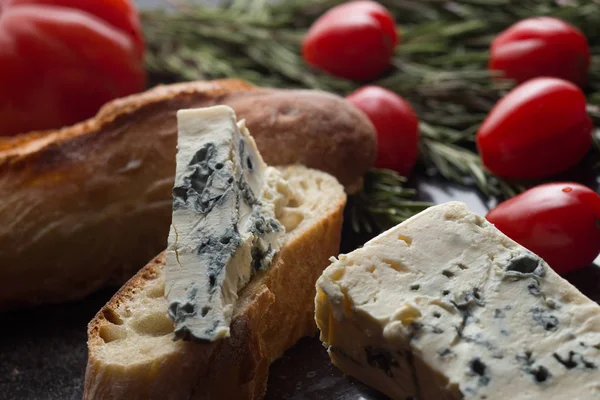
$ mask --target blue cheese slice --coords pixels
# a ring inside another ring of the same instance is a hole
[[[247,284],[254,273],[269,267],[280,248],[285,229],[277,218],[279,211],[285,206],[291,195],[286,182],[277,170],[265,164],[243,121],[237,124],[234,110],[225,106],[217,106],[201,109],[178,111],[178,144],[176,174],[173,192],[173,214],[166,256],[166,294],[169,304],[168,312],[175,325],[175,337],[187,340],[210,342],[229,336],[231,321],[238,291]]]
[[[472,213],[462,203],[452,202],[430,208],[370,241],[362,248],[334,260],[317,282],[316,320],[333,363],[343,371],[395,399],[434,400],[446,399],[527,400],[583,400],[600,399],[600,307],[559,276],[540,258],[508,238],[484,219]]]

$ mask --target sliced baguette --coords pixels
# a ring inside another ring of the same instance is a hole
[[[297,163],[328,172],[349,188],[355,187],[374,160],[376,143],[373,127],[365,116],[340,97],[318,91],[265,89],[236,80],[194,82],[157,87],[147,92],[114,101],[103,108],[95,118],[60,131],[29,134],[0,142],[0,301],[0,311],[21,306],[78,299],[107,284],[121,284],[166,246],[171,214],[171,190],[173,186],[177,133],[176,112],[180,109],[226,104],[234,109],[239,119],[245,119],[266,162],[271,165],[291,165]]]
[[[329,262],[329,258],[338,253],[342,220],[342,212],[346,199],[343,188],[334,178],[325,173],[297,166],[280,169],[300,199],[296,206],[287,209],[283,219],[297,218],[285,236],[285,244],[268,270],[253,277],[249,284],[241,290],[234,314],[230,338],[210,344],[200,344],[173,340],[173,324],[167,315],[167,301],[165,297],[164,253],[160,254],[127,283],[98,313],[88,326],[88,363],[86,371],[84,399],[171,400],[214,399],[260,399],[265,395],[269,365],[302,337],[316,333],[314,310],[315,282]]]

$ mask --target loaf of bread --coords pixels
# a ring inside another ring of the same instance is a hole
[[[315,282],[329,262],[329,258],[338,253],[343,209],[346,199],[343,187],[331,176],[322,172],[298,166],[280,168],[298,200],[287,212],[302,217],[297,226],[286,232],[282,247],[270,268],[254,276],[248,285],[241,290],[236,304],[229,338],[208,344],[203,344],[173,340],[173,323],[167,315],[168,302],[165,296],[165,258],[163,253],[154,259],[126,284],[98,313],[88,326],[88,363],[86,371],[84,399],[171,400],[218,399],[259,399],[264,396],[270,363],[279,357],[301,337],[315,333],[314,310]]]
[[[0,310],[42,303],[65,301],[80,298],[107,284],[121,284],[153,257],[165,248],[171,216],[171,192],[174,177],[177,130],[176,110],[223,104],[232,106],[240,119],[245,119],[266,162],[271,165],[301,164],[331,173],[350,191],[359,186],[363,175],[373,164],[376,152],[375,130],[365,116],[340,97],[318,91],[261,89],[237,79],[161,86],[147,92],[114,101],[103,108],[95,118],[59,131],[34,133],[0,141],[0,306]]]

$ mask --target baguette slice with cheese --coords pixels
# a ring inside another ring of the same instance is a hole
[[[168,303],[165,294],[165,253],[159,255],[130,280],[99,312],[89,324],[88,335],[89,358],[86,373],[84,399],[171,400],[186,399],[260,399],[265,394],[269,365],[302,337],[315,333],[314,311],[315,281],[328,264],[328,258],[338,253],[342,220],[342,212],[346,199],[343,187],[332,177],[325,173],[299,166],[279,168],[295,195],[296,202],[283,210],[282,220],[296,220],[289,223],[283,241],[283,246],[268,270],[257,273],[241,291],[235,305],[229,338],[206,344],[174,340],[174,326],[167,314]]]

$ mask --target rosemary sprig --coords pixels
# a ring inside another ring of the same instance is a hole
[[[383,169],[373,169],[366,174],[363,190],[349,199],[350,221],[355,232],[378,233],[409,218],[413,215],[429,207],[433,203],[410,200],[416,195],[416,190],[404,187],[406,179],[392,171]]]
[[[480,157],[474,152],[466,148],[455,145],[451,143],[446,143],[428,138],[424,138],[421,143],[423,157],[426,164],[434,167],[436,172],[451,181],[464,185],[475,185],[486,197],[492,197],[509,198],[525,190],[527,186],[520,184],[506,182],[496,177],[487,171],[481,163]]]
[[[476,187],[486,196],[504,198],[514,196],[532,183],[509,183],[495,177],[483,167],[475,150],[474,135],[485,116],[500,97],[513,87],[513,83],[496,79],[486,69],[489,44],[496,34],[520,19],[540,15],[556,16],[572,23],[587,35],[592,51],[592,64],[587,91],[590,116],[600,125],[600,5],[594,0],[380,0],[397,19],[403,42],[398,49],[389,72],[372,83],[399,93],[413,104],[421,121],[421,164],[430,171],[452,181]],[[301,40],[311,23],[326,10],[343,1],[339,0],[284,0],[273,4],[264,0],[234,0],[227,4],[212,8],[193,6],[182,0],[171,0],[178,3],[176,12],[152,11],[141,13],[148,49],[147,67],[153,82],[159,82],[236,77],[264,86],[317,88],[345,95],[358,87],[359,83],[333,77],[309,68],[300,55]],[[355,230],[375,232],[388,227],[421,210],[424,204],[411,202],[414,190],[404,188],[405,180],[387,171],[369,173],[364,191],[350,201]],[[600,151],[598,146],[593,146],[597,155]]]

